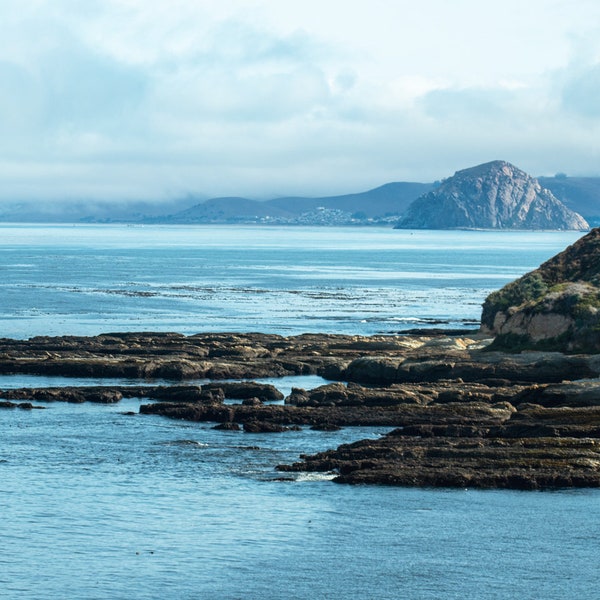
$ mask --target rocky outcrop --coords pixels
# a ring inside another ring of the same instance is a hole
[[[24,399],[47,403],[56,401],[72,403],[81,403],[88,402],[104,404],[109,404],[118,403],[124,396],[119,390],[111,387],[94,386],[84,387],[69,387],[39,388],[20,388],[16,389],[0,390],[0,397],[10,400],[17,400]]]
[[[526,348],[534,348],[558,351],[600,353],[600,229],[596,228],[565,250],[549,260],[536,269],[488,296],[483,306],[482,319],[482,330],[487,334],[496,336],[495,348],[518,350]]]
[[[569,209],[548,190],[543,188],[537,180],[505,161],[495,161],[456,172],[437,188],[418,198],[412,203],[396,227],[403,229],[445,229],[458,228],[586,230],[590,227],[583,217]]]
[[[9,409],[19,408],[24,410],[41,409],[46,408],[41,406],[36,406],[29,402],[15,403],[7,401],[0,401],[0,408]]]
[[[0,339],[0,373],[18,373],[75,377],[123,377],[143,380],[160,378],[166,370],[171,374],[171,385],[143,387],[143,397],[190,402],[212,393],[233,399],[258,398],[263,401],[279,400],[282,396],[273,387],[240,380],[297,375],[316,374],[330,380],[386,385],[460,378],[464,381],[480,381],[488,379],[513,379],[515,373],[526,382],[553,382],[577,376],[581,378],[597,376],[599,365],[593,356],[569,356],[544,352],[518,355],[485,351],[491,339],[483,339],[474,330],[471,336],[375,336],[371,337],[309,334],[287,337],[263,334],[202,334],[191,336],[167,334],[143,334],[103,335],[95,337],[35,338],[28,340]],[[180,384],[185,379],[213,379],[200,387]]]
[[[589,438],[566,438],[532,435],[530,430],[523,436],[516,437],[493,435],[488,437],[490,429],[417,427],[399,429],[378,440],[364,440],[311,456],[304,456],[301,462],[290,465],[279,465],[279,470],[289,472],[299,471],[334,472],[336,483],[398,485],[405,486],[499,488],[523,489],[527,490],[570,487],[600,487],[600,441]]]
[[[353,359],[367,355],[396,357],[410,353],[425,345],[434,344],[436,339],[426,336],[360,336],[307,334],[289,337],[261,333],[238,334],[201,334],[190,336],[167,333],[125,333],[121,334],[108,334],[92,337],[67,336],[63,337],[36,337],[29,340],[0,339],[0,373],[15,373],[99,378],[116,377],[139,379],[161,379],[179,381],[195,379],[236,380],[297,375],[318,374],[330,379],[340,373]],[[263,395],[264,391],[248,390],[249,397]],[[224,386],[219,380],[219,388],[232,390],[232,385]],[[475,344],[474,340],[464,336],[467,344]]]
[[[397,412],[397,428],[381,438],[363,440],[313,455],[304,455],[298,463],[277,466],[280,471],[289,472],[311,471],[332,473],[337,483],[490,488],[538,489],[565,487],[600,487],[600,380],[546,385],[512,386],[505,383],[500,387],[449,381],[411,386],[413,393],[417,387],[422,398],[430,397],[426,405],[406,406]]]
[[[222,404],[225,399],[237,400],[248,405],[260,405],[265,402],[283,399],[283,394],[270,384],[251,382],[229,382],[209,383],[204,385],[138,386],[131,385],[123,386],[67,386],[43,388],[20,388],[0,390],[0,397],[11,400],[26,399],[42,402],[61,402],[80,403],[87,402],[109,404],[116,403],[125,398],[144,398],[176,404],[202,404],[207,405]]]
[[[302,426],[326,432],[353,426],[389,427],[392,431],[386,436],[365,440],[312,456],[303,456],[298,463],[278,467],[289,473],[305,470],[332,471],[336,482],[436,486],[536,488],[600,485],[600,355],[571,355],[555,352],[526,352],[521,354],[487,351],[489,341],[476,336],[378,336],[366,338],[356,336],[308,335],[287,338],[258,334],[206,334],[188,337],[170,334],[112,334],[93,338],[35,338],[31,340],[0,340],[0,368],[5,372],[38,372],[66,376],[84,373],[113,373],[135,366],[143,376],[184,363],[189,372],[259,374],[321,373],[337,380],[311,390],[296,387],[283,402],[276,387],[252,381],[175,382],[158,385],[148,381],[136,385],[78,386],[0,390],[0,408],[32,409],[51,401],[112,403],[124,398],[148,399],[140,408],[141,415],[205,422],[232,435],[275,434],[292,435]]]

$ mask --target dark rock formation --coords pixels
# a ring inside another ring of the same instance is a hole
[[[229,399],[246,400],[256,399],[260,402],[283,400],[284,396],[275,386],[268,384],[261,384],[251,381],[245,381],[241,382],[223,382],[204,384],[201,389],[206,392],[213,390],[222,390],[224,397]]]
[[[164,379],[176,381],[195,379],[235,380],[308,374],[324,374],[330,369],[337,371],[352,359],[370,351],[401,352],[408,347],[402,338],[316,335],[308,334],[286,338],[277,335],[261,334],[200,334],[188,337],[178,334],[156,333],[102,334],[96,337],[36,337],[29,340],[0,339],[0,374],[16,373],[100,378],[119,377],[134,379]],[[280,397],[263,387],[246,392],[250,395],[269,401]],[[233,391],[225,393],[229,397],[244,397],[241,385],[236,383],[235,388],[219,383],[217,387]]]
[[[223,422],[225,423],[220,423],[217,425],[212,428],[216,430],[233,431],[240,431],[241,429],[240,425],[236,423],[230,422]]]
[[[433,385],[430,404],[402,412],[402,425],[382,438],[361,441],[311,456],[302,456],[300,462],[290,465],[280,465],[278,469],[285,472],[304,471],[334,472],[337,483],[374,483],[390,485],[534,489],[565,487],[600,487],[600,380],[543,386],[507,387],[485,393],[480,383],[472,390],[464,390],[456,381]],[[451,402],[465,393],[475,393],[468,402]],[[498,401],[497,393],[511,401]]]
[[[420,197],[414,201],[396,227],[404,229],[438,229],[461,228],[586,230],[590,227],[583,217],[569,209],[548,190],[543,188],[538,181],[509,163],[502,161],[495,161],[456,172],[437,188]]]
[[[113,336],[54,338],[34,338],[30,340],[0,340],[0,373],[24,373],[46,375],[104,377],[124,376],[129,378],[148,379],[163,371],[165,364],[175,367],[184,364],[196,377],[216,379],[276,377],[286,375],[319,374],[327,379],[384,385],[460,378],[464,381],[483,381],[489,379],[503,379],[530,382],[558,382],[564,379],[596,377],[600,369],[600,360],[594,355],[573,356],[543,352],[518,355],[484,351],[488,341],[470,337],[382,336],[306,335],[287,337],[259,334],[204,334],[187,337],[168,334],[124,334],[118,338]],[[119,390],[124,394],[178,402],[212,401],[224,398],[243,399],[255,397],[264,402],[282,399],[275,387],[250,381],[215,381],[201,385],[181,385],[180,380],[185,374],[178,368],[177,385],[131,386]],[[47,395],[60,393],[51,387]],[[343,390],[342,395],[352,395],[352,390]],[[337,402],[329,392],[329,401]],[[87,388],[88,395],[94,388]]]
[[[488,334],[496,336],[495,347],[502,349],[534,348],[573,352],[600,352],[600,228],[596,228],[572,245],[531,272],[488,296],[483,306],[482,319],[482,330]]]
[[[377,357],[357,359],[349,364],[340,374],[339,378],[344,380],[372,384],[412,383],[422,381],[456,380],[474,382],[483,382],[496,379],[507,379],[511,381],[548,383],[577,378],[597,377],[599,375],[600,361],[596,355],[568,355],[552,352],[529,352],[520,355],[500,352],[466,351],[461,355],[444,355],[441,351],[438,355],[421,357],[412,355],[397,358]]]
[[[270,421],[248,420],[243,425],[243,430],[247,433],[279,433],[289,431],[299,431],[300,427],[296,425],[292,426],[286,426]]]
[[[302,462],[291,465],[279,465],[279,471],[297,471],[338,472],[335,482],[342,483],[416,486],[536,489],[571,487],[600,487],[600,446],[597,439],[580,439],[552,437],[491,437],[462,435],[471,431],[458,428],[437,432],[421,428],[411,431],[397,430],[378,440],[364,440],[312,456],[304,456]]]
[[[4,390],[0,390],[0,397],[10,400],[18,400],[22,399],[33,400],[40,402],[52,402],[56,401],[74,403],[91,402],[105,404],[111,404],[119,402],[123,398],[123,394],[118,390],[113,388],[97,386],[90,387],[64,387],[42,388],[23,388]]]
[[[189,373],[240,374],[240,378],[310,373],[327,374],[338,381],[308,391],[295,387],[283,405],[271,403],[282,396],[274,387],[251,381],[216,381],[201,384],[139,385],[9,389],[0,391],[0,408],[36,408],[31,401],[117,402],[123,397],[149,399],[140,409],[140,414],[210,423],[224,431],[254,433],[293,432],[304,426],[329,432],[340,427],[377,426],[393,429],[387,436],[348,445],[279,468],[289,472],[301,470],[335,471],[338,482],[537,489],[549,487],[600,486],[600,354],[568,355],[556,352],[528,352],[513,354],[487,350],[489,341],[476,336],[373,336],[302,335],[288,338],[258,334],[207,334],[188,337],[171,334],[113,334],[91,338],[36,338],[25,341],[0,339],[0,371],[68,375],[87,373],[95,377],[131,371],[141,378],[167,370],[181,378]],[[581,259],[580,272],[587,272],[587,262]],[[573,267],[574,256],[564,262]],[[224,404],[225,397],[239,402]]]
[[[15,403],[7,401],[0,401],[0,408],[6,408],[11,409],[18,408],[26,410],[39,409],[43,409],[46,407],[38,406],[34,405],[28,402]]]

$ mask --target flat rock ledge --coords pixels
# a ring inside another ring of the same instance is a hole
[[[556,409],[535,408],[519,410],[501,426],[486,427],[477,422],[467,425],[424,424],[400,427],[378,440],[364,440],[311,456],[302,456],[301,462],[277,467],[282,471],[335,472],[337,483],[395,485],[428,487],[503,488],[530,490],[576,487],[600,487],[600,410],[569,410],[569,414],[559,414]],[[580,428],[575,422],[585,420]]]
[[[489,341],[474,335],[355,336],[307,335],[288,337],[258,334],[203,334],[189,337],[160,333],[110,334],[94,337],[41,337],[28,340],[0,340],[0,372],[101,378],[124,377],[140,380],[138,385],[74,386],[0,390],[0,408],[39,408],[32,403],[53,401],[115,403],[128,396],[150,400],[140,408],[140,414],[211,423],[222,430],[246,432],[242,434],[291,432],[306,427],[327,431],[342,427],[367,426],[390,427],[388,435],[359,441],[314,455],[302,455],[297,463],[276,466],[282,472],[312,471],[333,473],[336,483],[529,489],[600,486],[600,356],[549,352],[502,353],[486,351]],[[273,386],[257,383],[251,379],[316,373],[332,382],[312,390],[295,388],[282,404],[282,394]],[[190,379],[211,379],[202,385],[185,381]],[[170,380],[157,385],[153,378]]]

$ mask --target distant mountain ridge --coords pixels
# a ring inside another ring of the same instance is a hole
[[[433,184],[406,182],[393,182],[365,192],[335,196],[310,198],[304,197],[282,197],[271,200],[261,201],[240,197],[213,198],[197,204],[187,209],[164,218],[169,223],[200,223],[255,222],[291,224],[309,223],[322,224],[322,220],[330,219],[336,222],[367,222],[371,220],[381,221],[387,218],[393,223],[413,200],[421,194],[433,188]]]
[[[570,209],[582,215],[592,226],[596,226],[600,225],[600,177],[568,177],[564,174],[558,174],[553,177],[539,177],[538,180],[543,186],[547,188],[561,201]]]
[[[198,196],[176,197],[162,201],[71,200],[42,202],[34,200],[0,202],[0,222],[71,223],[83,222],[94,223],[172,223],[176,224],[251,223],[314,225],[394,225],[408,212],[408,207],[418,198],[446,187],[448,179],[440,183],[392,182],[364,192],[322,197],[281,197],[264,201],[241,197],[213,198],[201,201]],[[539,177],[541,187],[548,189],[567,207],[581,215],[595,226],[600,225],[600,177],[573,177],[559,174],[554,177]],[[458,173],[471,171],[467,169]]]
[[[365,192],[326,197],[310,198],[285,197],[268,201],[269,204],[294,212],[310,210],[314,210],[321,206],[325,208],[342,210],[353,213],[364,212],[367,217],[374,218],[389,215],[402,214],[411,202],[420,195],[432,189],[434,184],[409,182],[395,182],[385,184]]]
[[[237,220],[246,220],[251,218],[262,219],[269,217],[276,217],[287,218],[292,215],[289,211],[268,205],[267,202],[262,202],[241,197],[222,197],[207,200],[166,218],[173,223],[192,223],[196,222],[209,223],[214,223]]]
[[[400,229],[438,229],[461,228],[503,229],[540,229],[587,230],[589,225],[582,216],[568,208],[537,180],[508,162],[497,160],[459,171],[447,179],[437,188],[421,196],[412,203],[396,226]]]

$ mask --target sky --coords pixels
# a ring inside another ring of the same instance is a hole
[[[600,176],[600,2],[593,0],[198,0],[3,0],[0,9],[0,201],[97,199],[121,201],[240,195],[257,198],[291,195],[323,196],[362,191],[393,181],[433,181],[452,175],[455,171],[495,159],[507,160],[533,175]]]

